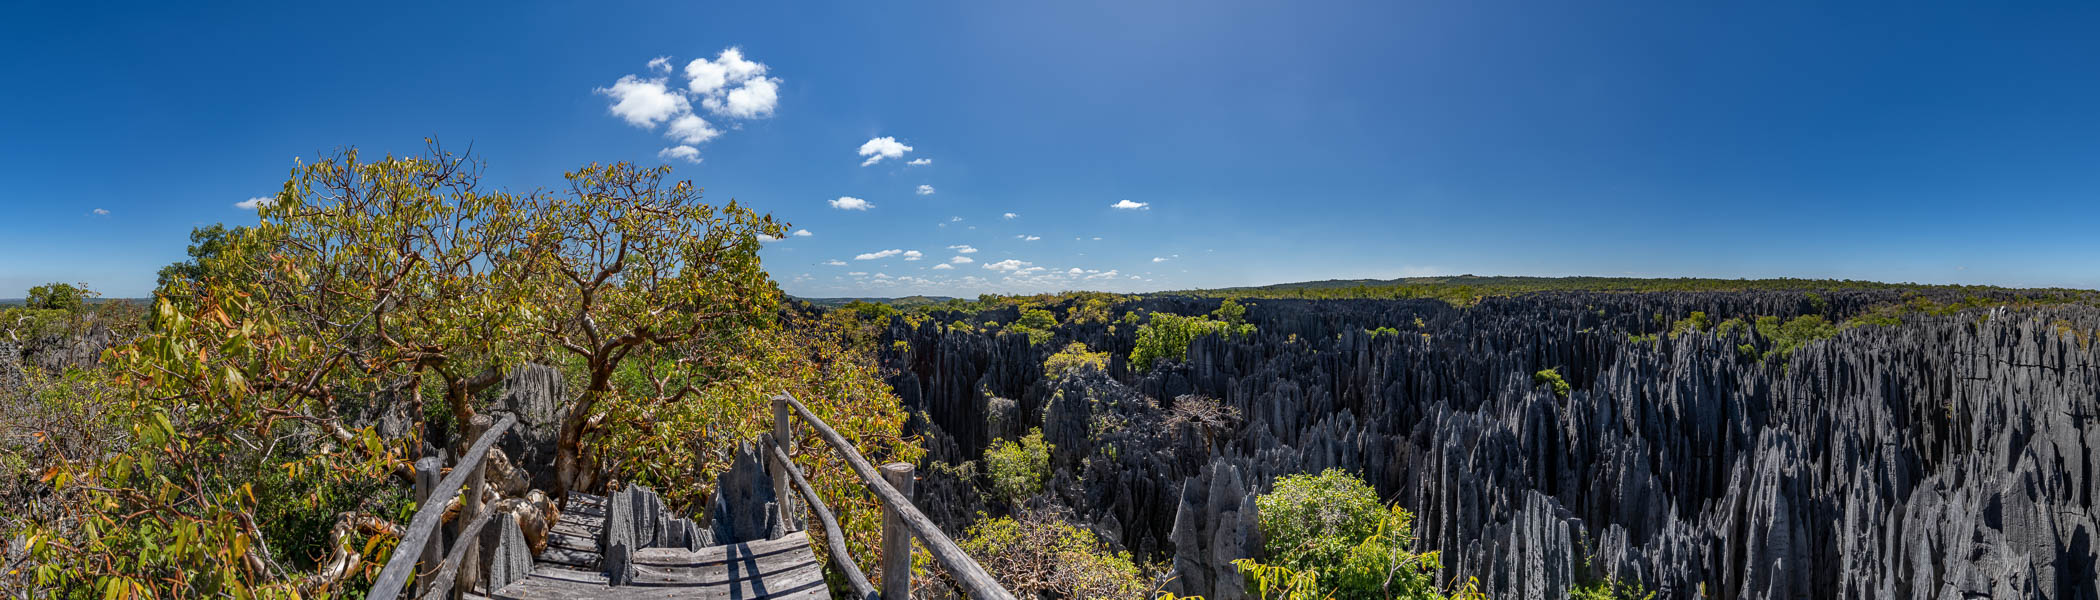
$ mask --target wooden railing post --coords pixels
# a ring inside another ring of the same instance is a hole
[[[481,579],[479,535],[468,538],[467,525],[480,516],[484,509],[483,497],[486,483],[486,457],[461,457],[460,461],[469,462],[474,465],[468,476],[461,510],[454,520],[460,528],[459,536],[453,543],[467,545],[460,568],[460,575],[452,586],[449,597],[455,600],[463,600],[465,592]],[[478,440],[493,425],[493,419],[485,413],[472,417],[465,440]]]
[[[909,600],[911,592],[912,552],[912,535],[900,510],[886,507],[883,534],[881,596],[886,600]],[[884,479],[907,499],[914,493],[914,466],[908,463],[890,463],[881,468]]]
[[[779,518],[785,529],[792,521],[794,496],[790,487],[786,465],[778,465],[770,470]],[[776,395],[773,399],[774,419],[772,441],[781,451],[781,455],[787,456],[792,445],[790,414],[790,409],[784,397]]]
[[[440,568],[444,554],[442,535],[431,535],[419,552],[418,566],[416,571],[419,576],[414,579],[413,597],[421,597],[427,590],[429,583],[426,577]],[[433,499],[432,494],[439,483],[441,472],[441,461],[436,457],[426,457],[417,461],[415,468],[416,473],[415,492],[419,509],[434,501],[443,502],[449,499]]]

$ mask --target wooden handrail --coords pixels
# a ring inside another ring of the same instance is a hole
[[[793,484],[809,504],[810,509],[819,519],[826,532],[825,538],[831,553],[831,562],[840,569],[857,598],[872,600],[879,598],[873,586],[852,559],[845,543],[845,532],[834,516],[806,479],[798,467],[794,465],[779,445],[770,445],[770,457],[791,480]]]
[[[485,459],[492,446],[516,421],[515,415],[504,414],[502,418],[481,435],[460,459],[449,474],[433,488],[413,517],[396,550],[377,577],[367,596],[373,600],[392,600],[399,598],[422,555],[422,550],[441,524],[446,504],[457,495],[472,473]]]
[[[832,446],[864,483],[890,511],[901,517],[914,534],[972,598],[999,600],[1014,600],[1014,596],[998,584],[975,560],[970,557],[934,523],[914,506],[911,500],[889,484],[879,472],[846,440],[790,394],[782,393],[775,398],[783,400],[812,425],[822,440]]]

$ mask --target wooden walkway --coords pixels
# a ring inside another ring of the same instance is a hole
[[[777,539],[696,549],[648,548],[634,553],[635,579],[626,585],[612,586],[598,567],[603,554],[598,544],[606,518],[605,498],[574,493],[569,507],[549,534],[547,550],[538,558],[530,576],[496,591],[492,598],[506,600],[592,600],[604,598],[679,598],[757,600],[771,599],[820,600],[829,597],[822,571],[804,532],[794,532]]]
[[[485,507],[486,459],[494,445],[516,422],[516,415],[476,415],[465,430],[474,441],[444,476],[438,456],[416,461],[418,509],[403,533],[399,547],[376,576],[367,597],[375,600],[487,598],[527,600],[592,600],[616,598],[817,599],[830,597],[824,566],[816,560],[806,531],[781,531],[799,527],[790,507],[801,503],[824,531],[833,567],[852,598],[909,600],[913,543],[916,539],[949,574],[962,594],[984,600],[1016,600],[912,503],[913,467],[909,462],[872,466],[851,444],[790,394],[774,396],[774,428],[753,447],[739,448],[739,456],[771,478],[772,500],[764,501],[769,540],[701,547],[714,537],[685,518],[669,515],[652,491],[636,499],[634,487],[614,495],[634,500],[634,507],[609,511],[607,498],[572,492],[541,553],[532,556],[514,515]],[[799,445],[789,416],[799,416],[815,433],[812,443],[832,449],[884,508],[880,593],[848,554],[838,521],[795,464],[791,452]],[[455,496],[461,525],[449,535],[440,527]],[[504,582],[486,596],[463,592],[487,588],[477,582]],[[614,558],[609,562],[602,544],[610,544]],[[624,580],[617,586],[608,571]]]

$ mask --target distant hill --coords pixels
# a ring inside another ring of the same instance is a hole
[[[895,298],[865,297],[814,298],[795,297],[795,299],[807,302],[819,306],[829,308],[839,307],[854,302],[862,302],[878,304],[887,304],[901,308],[905,308],[922,305],[942,303],[957,299],[952,297],[915,295]]]

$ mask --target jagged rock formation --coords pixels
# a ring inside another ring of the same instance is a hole
[[[911,327],[900,319],[889,329],[892,383],[930,440],[929,460],[957,464],[979,458],[989,442],[1040,425],[1056,447],[1050,498],[1141,558],[1172,562],[1180,592],[1235,598],[1229,554],[1258,555],[1259,543],[1227,520],[1251,524],[1251,501],[1276,475],[1338,467],[1360,473],[1382,494],[1414,512],[1422,549],[1443,552],[1446,578],[1475,578],[1492,598],[1561,598],[1570,586],[1610,577],[1639,583],[1664,597],[1799,598],[2099,597],[2100,358],[2086,334],[2100,324],[2100,309],[2078,304],[1972,309],[1945,315],[1911,313],[1902,325],[1853,327],[1776,360],[1757,358],[1773,342],[1750,330],[1668,336],[1669,322],[1703,310],[1714,320],[1818,314],[1841,320],[1913,292],[1880,290],[1802,293],[1552,293],[1489,299],[1463,309],[1428,300],[1253,300],[1247,317],[1259,330],[1245,339],[1199,338],[1183,360],[1134,374],[1126,361],[1136,339],[1130,326],[1063,325],[1050,345],[943,328],[941,322],[1014,316],[947,314]],[[1242,415],[1237,425],[1210,435],[1164,423],[1177,397],[1210,396]],[[1043,380],[1040,362],[1068,339],[1114,353],[1107,371]],[[1217,300],[1155,296],[1119,308],[1201,315],[1217,307]],[[1554,367],[1574,389],[1565,398],[1532,383],[1533,372]],[[951,485],[921,487],[920,505],[967,500]],[[1628,342],[1628,334],[1664,333],[1656,342]],[[958,532],[966,515],[935,514]]]

